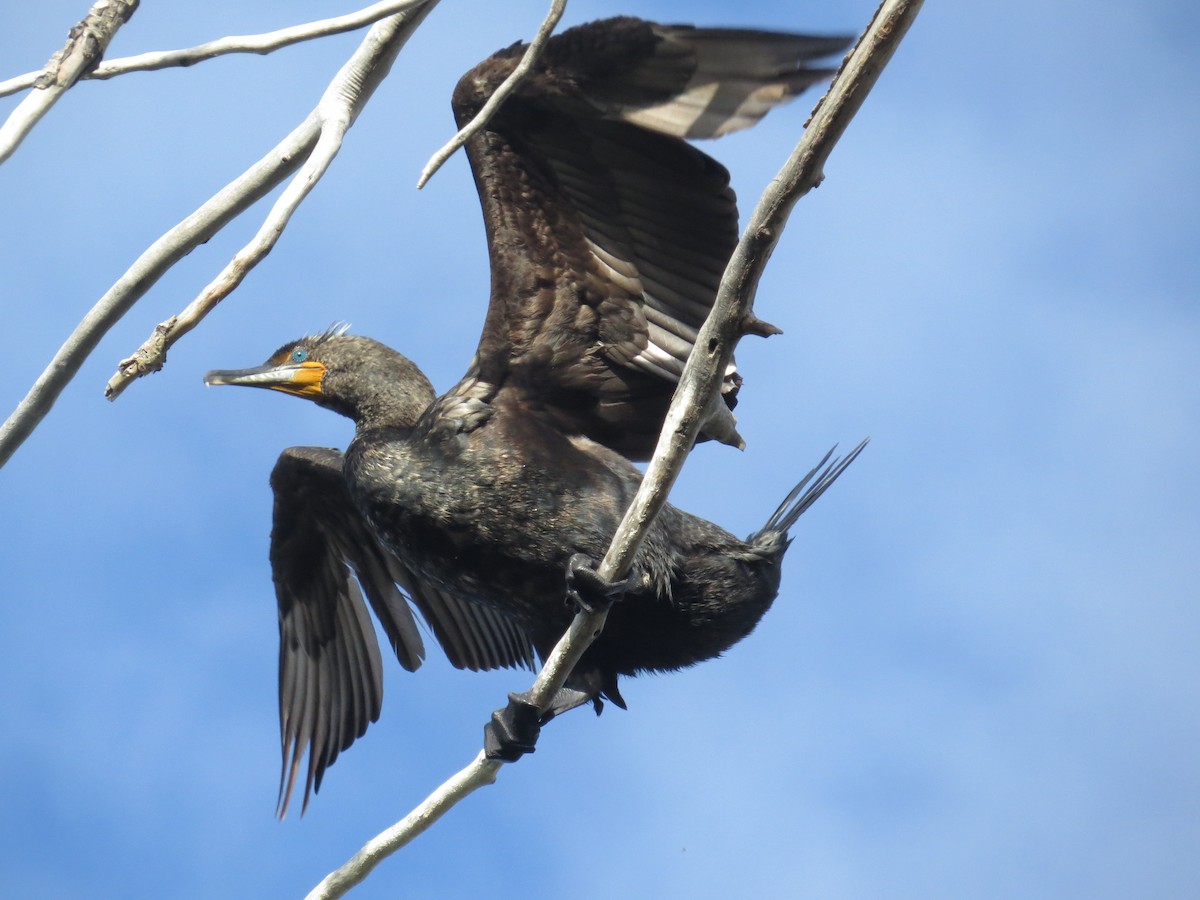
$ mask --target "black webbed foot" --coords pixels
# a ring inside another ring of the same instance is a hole
[[[622,598],[629,587],[629,579],[613,582],[602,579],[596,569],[596,562],[584,553],[576,553],[568,560],[566,577],[567,585],[567,600],[579,610],[591,614],[603,609],[607,609],[612,603]]]
[[[541,710],[530,701],[528,692],[520,694],[510,693],[508,706],[495,711],[485,727],[484,747],[486,758],[515,763],[523,754],[535,752],[541,725]]]

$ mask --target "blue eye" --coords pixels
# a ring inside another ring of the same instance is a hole
[[[297,363],[304,362],[308,356],[308,350],[302,347],[297,347],[292,354],[292,360]]]

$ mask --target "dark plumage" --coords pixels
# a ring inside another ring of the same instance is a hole
[[[410,597],[455,666],[474,669],[529,665],[552,648],[574,613],[564,600],[568,564],[576,554],[599,560],[641,479],[630,461],[651,451],[667,404],[736,239],[736,207],[725,170],[681,138],[715,136],[751,123],[828,72],[805,68],[805,61],[843,48],[846,40],[652,24],[624,17],[580,26],[551,40],[534,76],[466,146],[482,203],[492,263],[492,294],[479,349],[464,379],[440,399],[414,363],[378,342],[334,330],[287,344],[256,369],[208,373],[207,383],[267,387],[304,397],[355,420],[356,434],[346,451],[293,447],[282,454],[271,477],[275,503],[271,556],[280,616],[280,708],[284,761],[279,813],[285,811],[305,751],[309,753],[304,805],[326,769],[379,715],[382,665],[356,577],[403,667],[415,670],[425,653],[412,613],[397,585]],[[660,514],[635,562],[626,591],[550,714],[604,697],[623,706],[617,676],[676,669],[718,655],[752,630],[775,597],[789,528],[857,453],[809,476],[760,530],[745,541],[669,505]],[[466,122],[514,66],[524,48],[514,45],[464,75],[454,94],[455,117]],[[724,397],[704,421],[705,436],[740,445],[729,410],[740,379],[730,367]]]

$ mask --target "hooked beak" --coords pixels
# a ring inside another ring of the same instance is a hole
[[[241,370],[211,370],[203,377],[206,385],[236,385],[267,388],[310,399],[322,396],[322,382],[326,369],[322,363],[310,360],[299,363],[269,364]]]

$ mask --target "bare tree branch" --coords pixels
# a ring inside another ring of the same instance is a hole
[[[566,0],[552,0],[551,7],[519,64],[492,95],[472,120],[465,126],[444,146],[434,153],[423,169],[416,187],[420,190],[445,162],[476,133],[486,125],[504,100],[527,78],[543,47],[560,20],[566,8]]]
[[[31,85],[37,89],[15,108],[0,130],[0,163],[4,162],[16,149],[32,129],[66,91],[98,65],[117,30],[132,16],[139,4],[139,0],[97,0],[84,19],[71,29],[66,45],[51,58],[42,72],[35,75]]]
[[[237,35],[227,36],[186,49],[150,52],[101,62],[95,70],[83,75],[84,80],[105,80],[132,72],[157,70],[172,67],[185,67],[224,55],[240,53],[266,54],[297,43],[359,29],[395,13],[402,12],[422,4],[426,0],[384,0],[355,12],[255,35]],[[42,73],[32,71],[0,82],[0,98],[34,86]]]
[[[722,279],[716,302],[698,336],[669,409],[656,449],[640,488],[618,528],[598,572],[604,580],[617,581],[626,575],[649,526],[664,503],[698,434],[704,411],[717,398],[724,371],[739,338],[744,334],[763,333],[751,310],[758,281],[797,200],[823,180],[823,165],[920,10],[923,0],[884,0],[864,33],[844,62],[825,96],[819,101],[795,150],[759,199]],[[311,891],[306,900],[332,900],[362,881],[382,860],[409,843],[466,796],[485,785],[495,783],[502,762],[487,759],[481,751],[472,763],[449,779],[403,819],[377,836]],[[540,671],[528,698],[544,710],[603,627],[608,612],[579,613]]]
[[[31,434],[104,335],[174,264],[214,235],[232,219],[255,203],[303,164],[318,177],[336,150],[340,135],[356,117],[390,67],[400,48],[438,0],[427,0],[422,6],[378,22],[331,84],[315,110],[296,129],[254,165],[151,245],[102,297],[78,325],[7,421],[0,428],[0,466],[4,465],[19,446]],[[114,397],[132,378],[161,366],[165,351],[226,293],[217,293],[220,286],[234,287],[275,242],[269,229],[283,226],[295,205],[312,186],[306,179],[298,182],[278,200],[267,222],[256,237],[184,314],[159,325],[152,336],[130,361],[123,362],[122,371],[109,385]],[[330,137],[320,146],[327,129]]]
[[[308,118],[265,156],[151,245],[100,299],[77,326],[10,417],[0,428],[0,467],[4,464],[47,414],[60,394],[107,332],[172,266],[214,235],[230,221],[270,191],[294,170],[316,142],[319,126],[313,113]]]
[[[195,326],[239,285],[276,244],[295,210],[324,174],[341,147],[344,136],[377,86],[387,74],[397,54],[413,30],[436,4],[436,0],[428,0],[413,13],[400,13],[376,23],[371,29],[357,51],[334,78],[313,113],[320,131],[316,143],[300,170],[276,202],[255,236],[181,313],[158,325],[147,341],[130,356],[118,363],[118,370],[106,385],[105,396],[112,401],[134,380],[161,369],[171,346]]]

